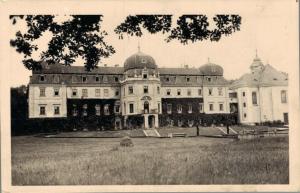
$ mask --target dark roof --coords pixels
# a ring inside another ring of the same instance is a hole
[[[195,68],[160,68],[158,69],[160,74],[163,75],[203,75],[199,69]]]
[[[136,53],[132,55],[125,60],[124,66],[124,70],[126,71],[132,69],[145,69],[143,68],[152,69],[157,69],[157,66],[154,59],[149,55],[143,53],[139,51],[139,52]]]
[[[124,68],[122,67],[98,67],[90,71],[88,71],[82,66],[66,66],[62,64],[53,64],[47,65],[46,63],[42,63],[42,70],[37,70],[33,71],[34,75],[35,73],[54,74],[123,74],[124,72]]]
[[[220,66],[216,64],[212,63],[208,63],[204,65],[199,68],[199,69],[204,75],[217,76],[223,76],[223,68]]]

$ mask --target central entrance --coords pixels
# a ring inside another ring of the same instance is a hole
[[[155,124],[155,116],[154,115],[150,115],[148,118],[148,122],[149,128],[154,128]]]

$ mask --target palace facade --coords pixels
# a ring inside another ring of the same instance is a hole
[[[255,72],[242,76],[238,81],[228,81],[223,76],[223,68],[219,65],[209,62],[198,68],[190,68],[186,66],[182,68],[159,68],[153,57],[139,51],[125,60],[124,67],[99,67],[88,72],[84,67],[42,63],[42,69],[33,71],[29,85],[29,118],[36,119],[48,118],[55,119],[70,119],[74,121],[83,121],[88,122],[92,120],[100,127],[113,127],[117,129],[137,127],[152,128],[166,125],[183,126],[192,126],[210,121],[215,122],[217,118],[225,120],[230,117],[235,122],[251,124],[266,121],[278,120],[285,121],[287,114],[287,75],[277,71],[269,65],[263,65],[257,57],[250,68]]]

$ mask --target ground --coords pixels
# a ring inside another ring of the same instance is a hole
[[[134,147],[120,147],[121,138],[45,138],[29,136],[12,137],[12,185],[82,185],[127,184],[137,185],[148,184],[285,184],[289,182],[288,147],[288,137],[273,137],[239,141],[232,139],[198,137],[178,138],[132,138]]]

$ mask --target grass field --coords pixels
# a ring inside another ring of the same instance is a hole
[[[130,184],[134,185],[151,184],[284,184],[289,182],[288,159],[288,137],[282,137],[237,141],[229,139],[206,138],[202,137],[162,139],[154,138],[133,138],[134,147],[119,147],[120,138],[105,139],[101,138],[40,138],[28,137],[12,137],[12,185],[87,185]]]

